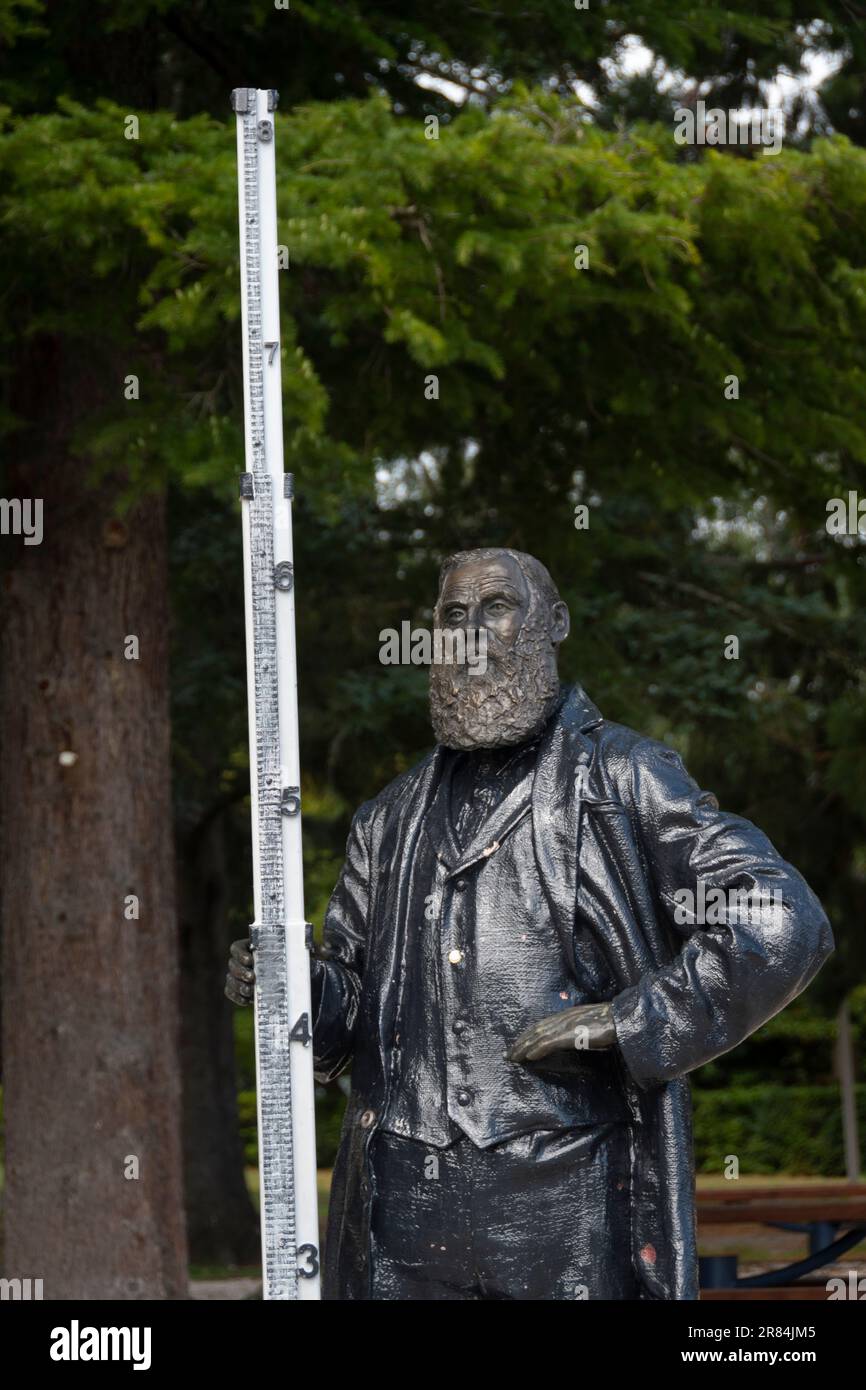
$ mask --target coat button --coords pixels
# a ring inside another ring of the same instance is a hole
[[[448,956],[449,963],[453,965],[457,965],[461,963],[463,959],[463,952],[456,948],[454,948],[449,951]]]
[[[367,1109],[361,1114],[359,1122],[362,1128],[367,1129],[372,1126],[376,1118],[375,1110]]]
[[[457,1099],[459,1105],[466,1106],[472,1102],[473,1097],[471,1092],[467,1090],[462,1090],[458,1092]]]
[[[463,1019],[456,1019],[452,1025],[452,1031],[456,1034],[463,1033],[467,1027],[467,1022]]]
[[[467,881],[462,878],[455,881],[455,891],[463,893],[467,887]]]

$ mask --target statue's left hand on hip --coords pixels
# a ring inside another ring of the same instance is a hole
[[[509,1060],[516,1062],[535,1062],[555,1052],[578,1050],[594,1050],[613,1047],[617,1041],[611,1006],[607,1003],[595,1003],[565,1009],[541,1020],[524,1031],[513,1045],[508,1055]]]

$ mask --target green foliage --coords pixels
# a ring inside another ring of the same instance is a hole
[[[0,0],[0,41],[12,45],[15,41],[24,37],[43,38],[47,33],[46,28],[37,22],[37,18],[43,11],[41,0]]]
[[[751,1086],[718,1091],[695,1091],[694,1113],[696,1171],[723,1177],[727,1155],[737,1155],[742,1174],[785,1174],[836,1177],[845,1175],[841,1114],[838,1088],[805,1086]],[[866,1086],[856,1087],[861,1149],[866,1140]]]
[[[319,1168],[331,1168],[335,1160],[347,1097],[338,1083],[325,1087],[317,1086],[315,1103],[316,1117],[317,1162]],[[240,1131],[244,1149],[245,1162],[250,1165],[258,1165],[258,1144],[256,1099],[255,1090],[247,1089],[239,1092],[238,1103]]]
[[[806,1086],[818,1084],[835,1085],[833,1060],[836,1035],[836,1021],[810,1007],[801,998],[765,1025],[732,1052],[701,1068],[692,1078],[694,1090],[702,1092],[740,1087],[751,1088],[763,1085]],[[857,1051],[866,1056],[866,1032],[857,1038]]]
[[[320,909],[350,809],[414,760],[428,743],[423,672],[380,667],[379,630],[429,618],[439,557],[474,543],[514,544],[544,556],[573,610],[575,634],[563,650],[564,676],[581,678],[607,714],[674,742],[725,803],[757,820],[806,874],[830,909],[841,947],[819,988],[862,978],[865,838],[862,794],[864,595],[863,546],[825,532],[826,503],[866,480],[866,156],[842,138],[774,158],[680,158],[669,129],[651,125],[609,134],[588,123],[580,102],[518,88],[489,112],[469,106],[431,141],[418,120],[397,116],[383,97],[308,106],[277,118],[280,230],[292,266],[281,274],[286,466],[296,473],[302,721],[306,790],[344,809],[309,821],[310,863],[322,866],[314,897]],[[239,537],[233,483],[242,461],[236,172],[232,120],[143,113],[138,140],[124,139],[124,108],[104,100],[89,108],[64,97],[52,115],[2,114],[0,225],[10,265],[0,332],[10,353],[36,334],[63,333],[86,349],[96,325],[116,367],[114,398],[76,437],[83,470],[127,468],[129,490],[172,482],[176,728],[180,806],[194,819],[219,795],[231,801],[236,882],[248,882]],[[8,393],[1,426],[26,444],[27,422],[13,419]],[[123,399],[127,374],[140,376],[141,399]],[[572,511],[590,505],[590,529],[575,531]],[[722,658],[727,635],[739,637],[740,660]],[[589,247],[589,268],[575,269],[575,246]],[[725,399],[725,378],[739,377],[739,400]],[[425,398],[429,374],[439,376],[439,400]]]
[[[58,90],[90,105],[108,93],[132,112],[170,106],[182,118],[205,111],[221,116],[231,87],[251,73],[260,86],[279,86],[286,107],[310,100],[336,101],[377,90],[386,92],[401,112],[450,111],[452,102],[416,79],[446,80],[474,104],[491,105],[517,82],[534,83],[568,96],[577,80],[593,88],[597,121],[611,126],[640,117],[668,116],[681,95],[691,99],[698,82],[710,105],[739,106],[760,104],[761,87],[782,71],[797,74],[816,49],[838,60],[839,71],[825,81],[815,111],[802,99],[793,115],[810,128],[824,129],[828,110],[838,129],[861,138],[863,126],[864,35],[852,8],[823,0],[763,0],[758,14],[753,0],[706,0],[702,5],[648,5],[640,0],[594,0],[582,12],[566,0],[482,0],[468,7],[445,3],[361,4],[356,0],[295,0],[279,9],[272,0],[241,6],[222,0],[96,0],[85,9],[74,2],[48,8],[39,0],[6,0],[0,9],[0,35],[14,45],[0,64],[0,100],[28,114],[49,108]],[[638,42],[650,50],[655,60],[647,73],[630,73],[623,60]]]
[[[297,461],[367,465],[371,436],[378,456],[457,443],[488,428],[534,435],[540,413],[571,411],[561,443],[574,446],[596,419],[580,450],[581,468],[610,462],[617,445],[642,448],[646,471],[666,471],[656,486],[682,503],[784,470],[807,505],[842,483],[841,457],[863,464],[866,447],[856,405],[863,399],[864,268],[858,231],[866,200],[866,165],[845,142],[823,142],[812,155],[748,161],[711,154],[702,164],[679,164],[669,133],[648,128],[621,139],[585,127],[578,104],[528,96],[487,116],[467,109],[438,141],[427,141],[418,122],[396,119],[382,100],[310,108],[279,120],[281,230],[294,266],[284,277],[283,357],[289,446]],[[207,479],[194,458],[209,454],[215,480],[237,452],[237,377],[228,332],[238,328],[234,146],[226,122],[146,116],[139,141],[123,139],[123,112],[105,101],[89,111],[64,99],[59,115],[7,123],[0,158],[8,189],[2,205],[5,236],[23,287],[39,276],[43,312],[26,320],[28,334],[58,324],[71,333],[90,331],[94,280],[110,282],[102,333],[128,341],[132,320],[148,380],[135,412],[123,407],[88,447],[183,472],[186,484]],[[435,420],[419,386],[422,372],[450,367],[447,420]],[[729,370],[741,378],[741,400],[733,411],[721,388]],[[592,267],[582,273],[571,266],[575,243],[589,245]],[[62,255],[64,272],[53,289],[45,284],[44,265]],[[161,424],[173,409],[184,437]],[[653,442],[634,439],[652,420]],[[189,377],[182,414],[177,396]]]

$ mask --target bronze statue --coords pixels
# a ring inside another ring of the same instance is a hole
[[[543,564],[521,551],[486,549],[453,555],[442,567],[436,625],[487,630],[487,670],[431,666],[430,701],[436,748],[357,811],[324,927],[324,948],[312,964],[316,1075],[329,1081],[352,1063],[352,1087],[334,1172],[324,1263],[324,1295],[333,1299],[692,1299],[698,1297],[689,1072],[734,1047],[805,989],[834,948],[830,926],[813,892],[752,823],[721,811],[713,794],[699,790],[673,749],[605,719],[580,686],[563,689],[557,676],[557,649],[569,633],[569,614]],[[226,991],[235,1004],[250,1003],[254,978],[248,942],[233,945]]]

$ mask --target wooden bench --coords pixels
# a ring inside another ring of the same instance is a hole
[[[828,1295],[826,1288],[822,1285],[806,1284],[797,1284],[785,1286],[735,1288],[717,1288],[701,1289],[699,1301],[827,1301]]]
[[[711,1225],[751,1224],[768,1225],[803,1232],[808,1238],[808,1256],[782,1268],[746,1278],[737,1276],[737,1255],[711,1256],[701,1258],[702,1298],[808,1299],[828,1297],[821,1284],[807,1285],[794,1282],[832,1262],[866,1238],[866,1184],[841,1181],[778,1186],[744,1185],[735,1180],[722,1186],[698,1189],[696,1204],[699,1228]]]

